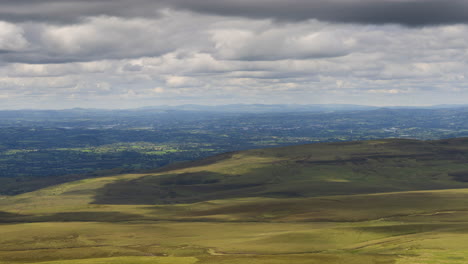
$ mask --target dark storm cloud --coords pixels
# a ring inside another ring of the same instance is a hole
[[[256,18],[273,18],[281,20],[298,20],[315,19],[333,22],[345,22],[369,24],[377,24],[394,23],[414,26],[421,25],[464,23],[468,22],[468,2],[460,0],[450,0],[446,1],[436,0],[323,0],[296,0],[284,1],[280,0],[234,1],[229,1],[209,0],[199,1],[171,0],[174,6],[200,12],[223,15],[242,16]]]
[[[468,1],[460,0],[341,0],[258,0],[254,1],[250,0],[161,0],[157,1],[149,0],[66,0],[2,0],[0,4],[0,19],[11,21],[38,21],[61,22],[67,23],[76,21],[83,17],[103,15],[127,17],[155,17],[162,8],[171,8],[224,16],[234,16],[254,18],[269,18],[287,21],[297,21],[311,19],[334,22],[374,24],[394,23],[413,26],[441,24],[468,23]]]

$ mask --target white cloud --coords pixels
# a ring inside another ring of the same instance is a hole
[[[168,76],[166,79],[166,84],[171,87],[182,87],[191,85],[193,81],[193,79],[188,77],[180,76]]]
[[[90,17],[71,24],[15,24],[0,22],[0,40],[1,57],[0,72],[0,95],[9,97],[9,104],[2,102],[2,107],[72,107],[77,106],[116,107],[133,107],[156,104],[201,103],[213,104],[242,102],[249,103],[345,103],[386,104],[395,102],[417,104],[458,102],[468,96],[468,25],[454,25],[414,28],[391,25],[376,26],[345,24],[333,24],[310,20],[293,23],[282,23],[265,20],[220,17],[168,10],[163,14],[153,18]]]
[[[0,21],[0,50],[7,51],[20,51],[26,49],[28,46],[28,42],[25,38],[23,29],[19,26],[6,22]]]
[[[42,35],[42,41],[45,49],[51,54],[59,54],[70,55],[77,60],[83,59],[92,60],[96,58],[123,58],[135,56],[149,55],[153,55],[157,56],[166,52],[170,49],[172,42],[169,32],[162,30],[162,26],[157,20],[135,19],[129,20],[113,17],[97,17],[90,18],[81,24],[73,25],[63,25],[47,26]]]
[[[344,32],[337,29],[318,22],[312,21],[302,25],[290,24],[280,26],[270,23],[269,27],[261,31],[257,30],[235,29],[218,29],[211,32],[213,41],[218,54],[222,58],[236,60],[270,60],[293,59],[305,59],[344,56],[353,49],[357,43],[350,32]]]
[[[165,89],[161,87],[157,87],[153,89],[153,92],[156,93],[164,93],[165,91]]]

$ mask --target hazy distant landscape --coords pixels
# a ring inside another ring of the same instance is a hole
[[[402,138],[426,140],[468,136],[468,109],[462,106],[407,109],[333,105],[296,106],[278,105],[239,105],[213,107],[193,106],[169,107],[157,109],[111,110],[74,109],[70,110],[40,111],[36,110],[0,111],[0,194],[16,194],[67,181],[118,173],[142,171],[154,169],[177,162],[194,160],[216,154],[239,150],[320,142],[333,142],[387,138]]]

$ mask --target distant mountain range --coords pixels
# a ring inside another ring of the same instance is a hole
[[[216,105],[208,105],[187,104],[172,106],[168,105],[152,106],[147,106],[139,108],[127,109],[106,109],[84,108],[77,108],[58,110],[20,109],[22,110],[0,110],[0,113],[5,114],[16,115],[20,113],[31,115],[31,113],[44,113],[57,115],[57,113],[70,114],[101,113],[117,112],[117,113],[149,111],[171,111],[220,112],[243,113],[257,113],[302,112],[321,112],[344,111],[361,111],[381,109],[443,109],[464,108],[468,107],[468,104],[444,104],[429,106],[375,106],[348,104],[262,104],[238,104]]]
[[[433,109],[456,108],[461,108],[468,107],[468,105],[450,105],[446,104],[442,105],[426,106],[391,106],[385,107],[349,104],[310,104],[306,105],[292,104],[238,104],[220,105],[212,106],[188,104],[189,105],[167,106],[158,106],[144,107],[139,109],[175,110],[190,111],[237,112],[250,112],[254,113],[265,112],[316,112],[339,111],[360,111],[382,109],[382,108],[391,109]]]

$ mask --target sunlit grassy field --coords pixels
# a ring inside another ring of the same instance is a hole
[[[135,263],[175,264],[208,263],[232,264],[319,263],[376,263],[380,264],[441,263],[468,263],[468,184],[464,179],[468,166],[468,141],[464,139],[424,142],[405,140],[392,140],[310,145],[232,153],[189,164],[180,164],[160,171],[81,180],[11,197],[0,197],[0,264],[41,263],[45,264],[60,263],[120,264]]]

